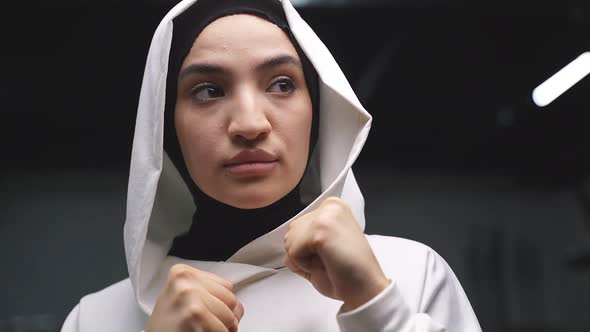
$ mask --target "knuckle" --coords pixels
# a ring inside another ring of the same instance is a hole
[[[227,280],[223,279],[222,281],[222,285],[228,289],[228,290],[233,291],[234,287],[233,283]]]
[[[170,294],[171,303],[173,307],[178,308],[182,307],[188,303],[193,299],[195,294],[195,290],[187,285],[178,284],[174,286]]]
[[[190,297],[192,294],[194,290],[192,288],[187,285],[176,285],[175,289],[174,287],[174,292],[175,298],[179,300],[183,300]]]
[[[169,275],[169,279],[175,281],[173,280],[178,280],[188,278],[192,275],[191,271],[189,266],[182,264],[175,264],[170,268]]]
[[[333,196],[329,196],[331,197],[326,198],[323,203],[322,205],[329,206],[339,206],[344,204],[342,200],[340,198]]]
[[[352,212],[349,206],[343,201],[339,198],[335,197],[328,197],[324,202],[322,206],[320,216],[331,219],[335,217],[339,218],[344,217],[351,214]]]
[[[326,198],[325,201],[328,202],[336,202],[340,201],[340,198],[339,198],[335,196],[330,196]]]
[[[226,305],[230,308],[234,308],[238,305],[238,301],[236,296],[232,293],[228,296]]]
[[[202,321],[206,318],[208,314],[208,310],[204,304],[200,303],[192,303],[187,309],[187,318],[190,320]]]
[[[330,214],[326,213],[322,213],[315,218],[314,223],[314,235],[328,231],[333,225],[333,219]]]
[[[322,230],[318,230],[312,235],[311,239],[311,243],[312,247],[317,248],[315,249],[320,248],[325,244],[327,236],[326,237],[326,232]]]

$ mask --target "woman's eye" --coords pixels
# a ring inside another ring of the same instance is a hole
[[[287,94],[292,92],[295,88],[294,84],[292,80],[288,78],[280,78],[272,83],[270,87],[267,90],[267,92],[274,93],[283,94]]]
[[[208,83],[204,83],[196,86],[190,91],[194,99],[198,101],[207,101],[211,99],[221,98],[225,95],[224,91],[219,87],[215,85]]]

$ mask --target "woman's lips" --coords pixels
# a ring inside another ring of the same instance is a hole
[[[224,163],[224,166],[228,172],[232,175],[240,177],[263,176],[269,174],[276,166],[278,162],[278,158],[274,155],[261,149],[247,149],[241,151],[233,157]]]
[[[271,161],[269,162],[249,162],[237,164],[229,165],[225,166],[227,171],[231,174],[237,176],[241,177],[252,176],[263,176],[269,174],[273,170],[277,163],[277,161]]]

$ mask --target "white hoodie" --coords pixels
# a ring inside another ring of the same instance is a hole
[[[173,239],[189,229],[194,209],[192,197],[183,181],[163,150],[163,131],[167,67],[173,31],[173,19],[197,1],[184,0],[168,13],[157,28],[148,55],[138,110],[128,189],[127,214],[124,232],[125,249],[130,277],[96,293],[85,296],[69,315],[62,328],[62,332],[138,332],[143,330],[172,265],[179,262],[220,275],[233,283],[236,295],[246,309],[239,326],[239,332],[344,331],[402,331],[406,332],[463,331],[481,331],[478,321],[460,284],[451,269],[437,253],[423,244],[395,237],[368,236],[368,240],[386,276],[392,280],[391,285],[367,303],[352,311],[344,313],[339,311],[341,303],[318,293],[309,282],[282,266],[285,255],[283,239],[288,222],[244,246],[225,262],[190,261],[167,255]],[[319,146],[321,195],[298,215],[304,214],[316,208],[328,196],[338,196],[351,207],[360,225],[364,228],[364,200],[350,168],[361,150],[370,129],[371,117],[363,108],[333,57],[324,45],[287,0],[282,3],[292,33],[320,76],[320,107]]]

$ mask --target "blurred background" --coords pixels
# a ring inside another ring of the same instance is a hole
[[[374,117],[373,128],[366,146],[354,168],[366,200],[367,232],[405,237],[425,243],[444,256],[460,280],[485,331],[590,331],[590,77],[585,78],[548,106],[540,108],[530,98],[534,88],[590,48],[590,3],[586,0],[499,0],[477,1],[441,0],[309,0],[293,2],[336,58],[365,106]],[[148,46],[158,22],[177,1],[165,0],[64,0],[51,2],[32,0],[3,9],[0,33],[3,47],[0,53],[0,161],[0,332],[57,332],[70,309],[85,295],[127,277],[122,240],[128,170],[137,102]]]

